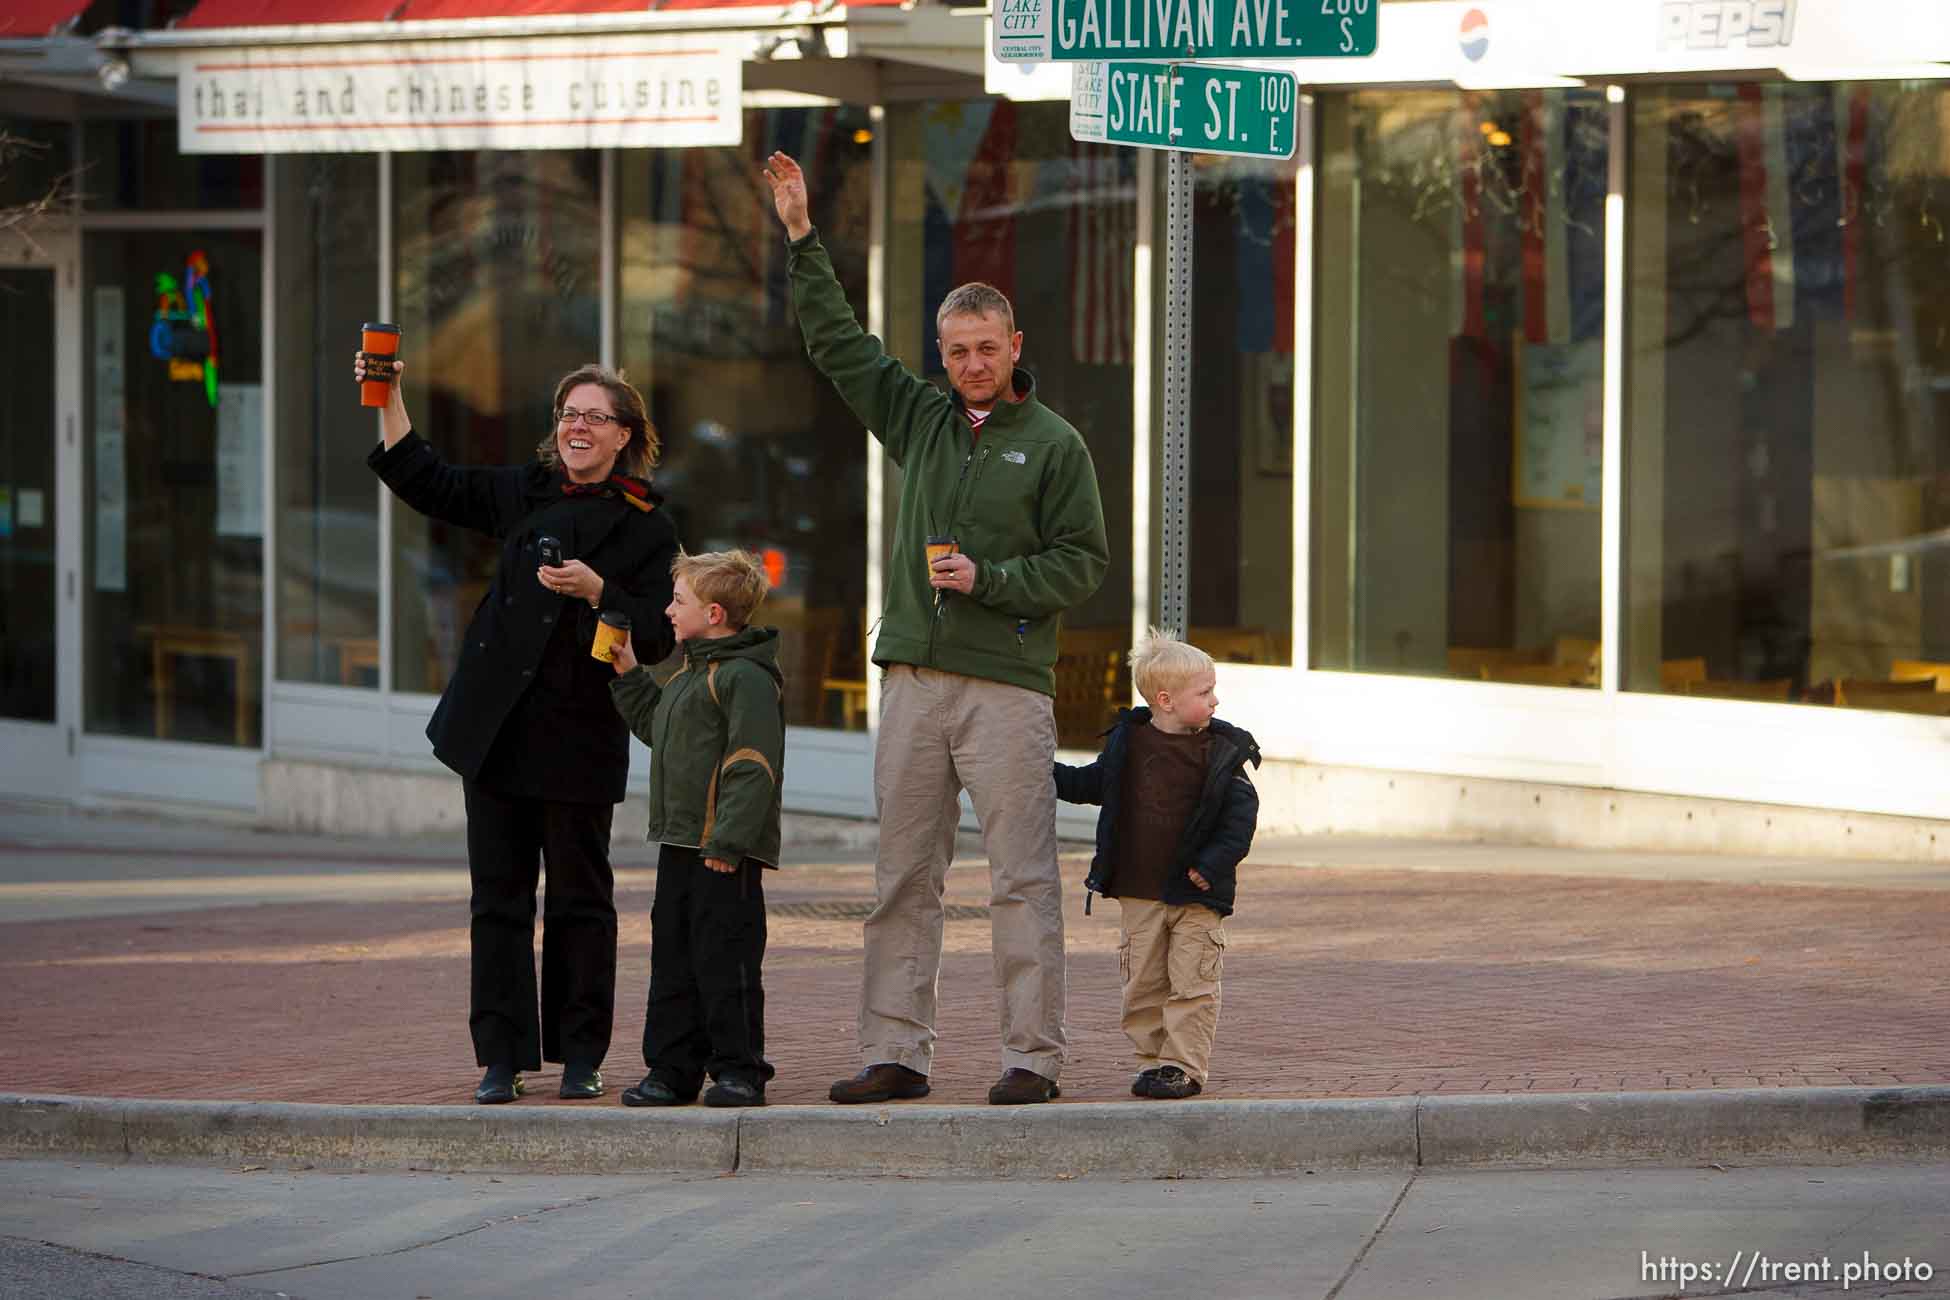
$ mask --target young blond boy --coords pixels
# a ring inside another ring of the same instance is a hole
[[[1219,1009],[1225,918],[1233,912],[1236,867],[1251,847],[1259,803],[1245,766],[1261,761],[1251,733],[1213,717],[1217,704],[1214,662],[1203,650],[1153,631],[1130,654],[1135,686],[1150,707],[1122,710],[1097,761],[1082,769],[1058,763],[1053,770],[1060,800],[1102,806],[1086,893],[1097,893],[1121,899],[1122,1024],[1140,1063],[1131,1091],[1140,1098],[1179,1099],[1200,1095],[1206,1082]]]
[[[637,660],[627,639],[616,651],[611,689],[616,706],[635,734],[651,747],[648,839],[661,845],[652,915],[651,971],[643,1046],[646,1077],[621,1095],[625,1106],[674,1106],[695,1100],[707,1075],[714,1083],[702,1098],[709,1107],[761,1106],[774,1067],[764,1059],[761,965],[767,938],[761,870],[778,866],[784,721],[776,629],[748,626],[768,587],[762,564],[744,551],[680,555],[673,565],[674,594],[666,612],[685,658],[682,666],[661,684]]]

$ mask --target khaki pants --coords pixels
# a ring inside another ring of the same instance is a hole
[[[993,965],[1000,1007],[1003,1065],[1058,1078],[1066,1044],[1064,938],[1055,826],[1053,701],[1037,691],[970,677],[896,664],[884,676],[875,760],[875,794],[880,823],[875,909],[864,925],[865,959],[858,1041],[865,1064],[894,1063],[928,1074],[932,1060],[944,921],[943,892],[960,814],[958,792],[969,791],[990,863]]]
[[[1122,1025],[1136,1052],[1140,1071],[1175,1065],[1202,1085],[1207,1077],[1221,999],[1222,960],[1226,939],[1220,914],[1198,905],[1168,905],[1154,901],[1123,899],[1119,963],[1122,977]]]

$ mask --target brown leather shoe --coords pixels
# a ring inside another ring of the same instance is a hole
[[[1060,1096],[1060,1089],[1054,1080],[1026,1069],[1012,1067],[1006,1070],[988,1092],[988,1102],[992,1105],[1014,1105],[1043,1103]]]
[[[895,1063],[879,1063],[867,1067],[851,1078],[836,1081],[829,1090],[829,1100],[841,1104],[857,1104],[923,1098],[931,1091],[927,1075]]]

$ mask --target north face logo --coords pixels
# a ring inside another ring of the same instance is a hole
[[[1011,450],[1002,453],[1002,459],[1006,460],[1019,465],[1026,464],[1026,454],[1020,451]]]

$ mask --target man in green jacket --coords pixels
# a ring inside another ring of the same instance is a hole
[[[964,787],[971,797],[991,863],[993,950],[1003,1031],[1002,1076],[988,1093],[991,1104],[1041,1103],[1055,1096],[1065,1049],[1064,941],[1055,833],[1053,675],[1062,612],[1095,592],[1108,568],[1108,546],[1094,466],[1079,432],[1038,400],[1032,376],[1015,366],[1023,343],[1006,296],[986,284],[966,284],[948,294],[936,316],[940,350],[952,392],[945,394],[901,365],[857,321],[809,219],[804,176],[796,161],[774,152],[764,171],[790,242],[790,275],[799,321],[812,359],[904,473],[874,661],[884,669],[874,777],[881,832],[876,867],[877,906],[865,924],[865,965],[858,1034],[865,1069],[830,1089],[836,1103],[874,1102],[928,1095],[944,915],[942,899]],[[953,537],[957,551],[929,560],[929,537]]]

